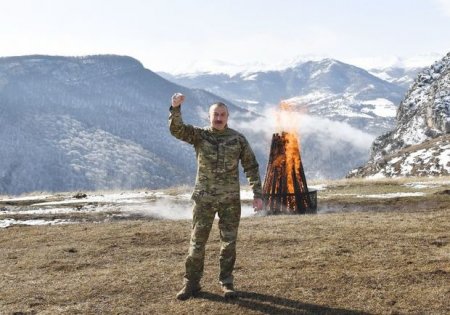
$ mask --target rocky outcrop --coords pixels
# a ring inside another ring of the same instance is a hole
[[[351,171],[347,177],[370,177],[374,178],[389,177],[412,176],[446,176],[450,175],[450,133],[434,139],[426,141],[420,144],[411,146],[384,157],[376,161],[371,161],[363,167]]]
[[[395,129],[377,138],[372,145],[371,158],[366,166],[350,172],[348,177],[381,176],[412,176],[435,175],[450,175],[450,136],[450,53],[419,74],[400,105],[396,116],[397,124]],[[414,166],[420,165],[420,168]]]
[[[396,118],[397,122],[396,128],[392,131],[377,138],[374,142],[372,148],[372,159],[377,160],[400,149],[413,145],[419,144],[423,142],[440,136],[450,132],[450,52],[442,60],[438,61],[430,67],[419,74],[414,83],[399,106]]]

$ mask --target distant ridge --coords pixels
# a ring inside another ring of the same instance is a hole
[[[186,105],[192,108],[184,114],[189,122],[200,125],[207,124],[201,113],[206,111],[208,105],[218,100],[226,101],[234,111],[243,115],[247,112],[219,97],[205,91],[188,89],[170,82],[142,66],[140,62],[128,56],[102,55],[75,57],[33,55],[0,58],[0,193],[15,194],[32,191],[63,191],[109,189],[159,188],[192,182],[195,171],[195,162],[189,148],[170,136],[167,125],[168,110],[171,95],[178,90],[187,96]]]

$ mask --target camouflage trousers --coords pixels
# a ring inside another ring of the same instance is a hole
[[[213,202],[206,202],[200,201],[196,203],[193,209],[193,217],[192,230],[190,242],[189,252],[185,262],[185,269],[184,282],[199,282],[203,275],[205,252],[205,248],[212,226],[216,213],[218,213],[221,245],[219,262],[220,266],[219,282],[222,284],[233,284],[233,273],[236,257],[236,242],[241,213],[240,200],[232,201],[221,203],[220,199]]]

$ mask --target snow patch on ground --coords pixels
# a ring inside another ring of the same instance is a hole
[[[422,192],[403,193],[399,192],[400,193],[392,193],[382,194],[362,195],[357,195],[357,198],[377,198],[388,199],[402,197],[408,197],[423,196],[426,194]]]
[[[11,198],[0,199],[0,201],[21,202],[22,201],[30,201],[46,199],[54,196],[52,195],[30,195],[32,196],[28,196]]]
[[[365,108],[364,107],[363,112],[369,112],[369,111],[380,117],[395,117],[397,112],[397,108],[394,103],[387,99],[382,98],[378,98],[373,100],[363,101],[362,104],[367,105],[372,105],[376,108],[373,109],[369,108]]]
[[[439,156],[440,163],[450,174],[450,144],[442,147],[443,150]]]
[[[17,198],[1,198],[0,202],[11,204],[12,206],[2,208],[0,213],[7,214],[21,214],[25,215],[54,214],[86,213],[105,212],[119,212],[122,217],[138,215],[170,220],[191,219],[193,203],[191,200],[191,193],[186,193],[168,194],[162,191],[141,191],[139,192],[124,192],[87,195],[87,197],[78,199],[71,196],[60,196],[58,200],[56,195],[34,196],[29,196]],[[72,221],[60,220],[16,220],[9,218],[0,220],[0,228],[10,227],[14,225],[40,225],[76,223]],[[243,202],[241,215],[244,217],[254,215],[254,211],[252,205],[247,202],[253,200],[253,192],[250,190],[241,190],[241,198]],[[24,201],[31,202],[26,206],[14,205]],[[49,197],[53,201],[48,201]]]
[[[438,185],[427,185],[423,183],[407,183],[409,184],[404,184],[404,186],[413,188],[414,189],[423,189],[439,187]]]
[[[4,220],[0,220],[0,228],[6,228],[15,225],[27,225],[31,226],[36,225],[54,225],[65,224],[69,224],[74,223],[64,220],[58,220],[60,219],[48,221],[50,220],[22,220],[6,219]]]
[[[0,207],[0,214],[7,214],[5,219],[0,220],[0,228],[5,228],[16,225],[46,225],[69,224],[78,223],[72,220],[57,219],[49,220],[38,219],[28,220],[19,220],[8,218],[8,214],[31,215],[37,215],[83,213],[91,213],[110,212],[112,217],[124,218],[129,217],[133,218],[135,215],[160,219],[175,220],[191,220],[193,203],[190,198],[192,193],[184,191],[168,193],[164,191],[133,191],[131,192],[119,192],[93,193],[78,199],[69,194],[63,195],[62,194],[5,198],[0,198],[0,202],[6,206]],[[397,192],[399,193],[376,194],[336,194],[320,197],[325,199],[335,196],[349,196],[359,198],[381,198],[418,197],[426,194],[423,192]],[[252,206],[253,194],[252,189],[241,189],[241,201],[242,217],[265,215],[263,211],[256,214]],[[450,184],[449,180],[436,178],[429,181],[414,182],[405,184],[403,186],[418,189],[433,188]],[[326,184],[309,185],[310,190],[323,191],[327,189]],[[21,204],[25,200],[27,205]]]
[[[419,175],[423,176],[428,174],[431,175],[441,174],[446,172],[450,174],[450,144],[443,146],[417,150],[418,151],[409,152],[391,159],[375,174],[367,178],[376,179],[388,176],[393,177],[402,176]]]
[[[382,172],[380,172],[373,175],[365,177],[370,180],[375,180],[382,179],[386,178],[386,174],[385,176]]]
[[[319,184],[315,185],[308,185],[308,188],[311,190],[321,191],[326,190],[327,186],[326,184]]]

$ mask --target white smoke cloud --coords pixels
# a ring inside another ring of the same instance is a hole
[[[322,142],[332,144],[338,141],[348,142],[356,148],[363,150],[369,148],[375,137],[375,136],[367,133],[351,126],[347,123],[343,122],[333,121],[327,118],[317,117],[319,116],[302,115],[300,118],[299,135],[309,135],[314,134],[327,136],[321,139]]]
[[[191,200],[187,199],[186,200],[177,198],[160,196],[161,197],[153,201],[137,205],[137,204],[126,206],[121,206],[120,209],[123,213],[130,213],[160,219],[177,220],[192,219],[192,211],[194,204]],[[255,213],[251,204],[245,203],[241,203],[241,216],[244,217],[254,216]]]
[[[237,129],[249,134],[255,134],[264,137],[265,141],[269,141],[274,133],[279,133],[283,131],[296,131],[300,139],[303,137],[314,136],[321,142],[323,146],[327,147],[338,142],[345,142],[360,150],[364,150],[368,149],[375,138],[375,136],[360,130],[352,126],[345,122],[334,121],[327,118],[310,115],[305,113],[288,111],[282,111],[272,108],[268,108],[257,118],[252,121],[240,122],[232,122],[233,126]]]
[[[138,207],[134,206],[131,212],[142,215],[156,218],[161,219],[177,220],[186,219],[192,219],[192,204],[188,202],[179,202],[169,199],[162,198],[156,200],[152,202],[147,203]]]

